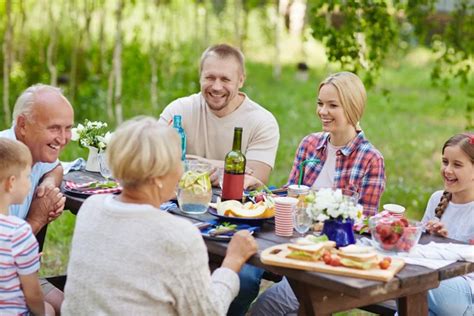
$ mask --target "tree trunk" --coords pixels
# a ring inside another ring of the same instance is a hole
[[[76,31],[76,39],[74,42],[73,48],[71,54],[71,63],[69,89],[69,95],[70,101],[74,103],[77,86],[77,68],[79,51],[81,46],[83,31],[79,21],[79,9],[74,5],[76,1],[71,0],[70,4],[70,8],[71,18],[73,22],[73,26]]]
[[[203,39],[204,45],[204,49],[208,47],[210,42],[209,35],[209,13],[211,9],[208,5],[208,1],[206,0],[203,1],[204,9],[204,41]]]
[[[100,11],[99,32],[99,48],[100,46],[99,54],[98,69],[98,73],[101,74],[105,73],[107,68],[106,47],[105,31],[104,31],[106,23],[106,3],[102,3],[102,7]]]
[[[159,9],[155,2],[154,6],[152,5],[150,11],[145,15],[147,18],[150,25],[150,31],[149,54],[149,61],[151,69],[150,84],[150,92],[151,104],[153,113],[156,113],[158,110],[158,92],[157,88],[158,82],[158,75],[157,77],[158,67],[156,57],[158,55],[155,31],[155,24],[157,20],[157,14],[152,14],[158,12]]]
[[[11,12],[11,0],[6,0],[5,5],[6,22],[5,27],[5,32],[3,46],[3,54],[4,58],[3,71],[3,106],[5,118],[5,124],[8,126],[11,122],[11,114],[9,102],[9,79],[11,67],[12,39],[12,32],[13,32]]]
[[[234,0],[234,30],[235,42],[238,47],[242,50],[243,48],[242,38],[241,34],[240,25],[240,14],[242,10],[242,0]]]
[[[24,5],[24,1],[20,1],[19,3],[20,13],[20,22],[19,33],[18,39],[23,39],[25,35],[25,26],[27,21],[27,17]],[[26,45],[23,43],[27,41],[25,40],[18,40],[17,43],[17,56],[16,60],[18,60],[22,61],[24,56],[25,52]]]
[[[281,21],[283,6],[283,2],[282,0],[278,0],[278,3],[276,7],[275,31],[275,43],[274,41],[275,49],[275,59],[274,64],[273,77],[278,80],[280,79],[281,75],[281,63],[280,59],[281,51],[281,41],[282,25]]]
[[[107,103],[106,101],[106,111],[109,122],[110,121],[114,120],[115,121],[113,109],[113,105],[114,85],[114,80],[115,76],[114,71],[114,67],[111,67],[110,72],[108,78]]]
[[[116,16],[116,29],[115,46],[113,58],[113,63],[115,83],[114,100],[115,117],[118,124],[122,123],[123,119],[122,103],[122,31],[121,27],[123,6],[124,6],[123,0],[117,1]]]
[[[95,4],[96,0],[84,0],[84,13],[85,23],[83,32],[83,36],[84,38],[82,48],[86,50],[90,49],[90,45],[92,41],[90,31],[90,26],[91,22],[92,14],[95,8]],[[85,63],[87,71],[89,74],[93,72],[93,59],[91,58],[85,58]]]
[[[50,73],[50,84],[53,86],[57,86],[57,68],[55,62],[56,50],[56,46],[58,34],[57,21],[54,14],[53,10],[53,6],[56,2],[48,2],[48,13],[50,28],[50,41],[47,48],[47,67]]]

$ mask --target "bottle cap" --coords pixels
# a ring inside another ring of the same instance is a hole
[[[288,188],[288,196],[294,196],[307,195],[309,192],[309,187],[305,185],[299,185],[295,184],[293,185],[289,185]]]
[[[400,215],[404,213],[405,211],[405,207],[402,206],[397,204],[384,204],[382,208],[392,214],[400,214]]]

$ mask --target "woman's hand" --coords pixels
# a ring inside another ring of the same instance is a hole
[[[254,238],[248,230],[242,230],[235,233],[230,242],[228,246],[226,255],[222,264],[222,266],[230,269],[238,273],[243,265],[251,256],[257,252],[258,247],[256,242]]]
[[[435,234],[439,235],[443,237],[447,237],[448,236],[448,232],[444,224],[437,219],[433,219],[433,220],[428,221],[425,226],[427,231],[431,234]]]

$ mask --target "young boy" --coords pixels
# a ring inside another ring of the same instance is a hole
[[[29,149],[21,142],[0,137],[0,315],[28,315],[32,313],[36,315],[45,315],[45,305],[37,274],[40,265],[39,261],[38,244],[32,232],[30,225],[20,218],[8,214],[9,205],[22,203],[28,192],[31,185],[29,177],[31,169],[32,159]]]

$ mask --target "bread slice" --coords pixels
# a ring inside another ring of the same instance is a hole
[[[336,243],[332,241],[324,241],[326,242],[322,242],[315,244],[304,245],[300,244],[289,244],[287,248],[293,251],[301,251],[306,252],[312,254],[317,254],[323,251],[321,250],[334,248],[336,245]]]
[[[339,248],[338,254],[341,258],[345,258],[356,261],[363,262],[367,262],[373,260],[377,260],[377,254],[374,248],[372,247],[359,246],[353,245],[349,245],[351,246],[343,247]]]
[[[338,249],[346,254],[355,253],[359,254],[366,253],[370,253],[375,252],[375,249],[373,247],[369,246],[350,245],[349,245],[345,247],[341,247]]]

